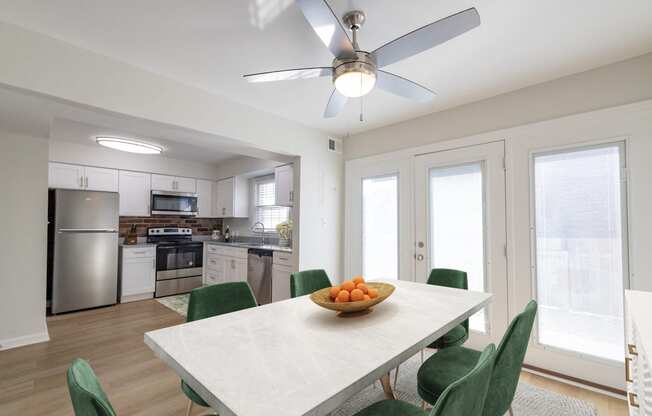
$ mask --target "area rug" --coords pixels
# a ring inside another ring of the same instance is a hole
[[[512,407],[515,416],[597,416],[597,411],[593,405],[584,401],[539,388],[521,381],[518,386],[517,391]],[[417,372],[421,362],[420,355],[418,354],[401,365],[395,394],[400,399],[420,406],[421,400],[417,393],[416,378]],[[341,407],[330,415],[333,416],[350,416],[370,405],[385,398],[384,394],[379,382],[376,382],[351,398]],[[183,316],[187,315],[189,294],[165,297],[156,299],[160,303]],[[433,351],[427,351],[426,356],[431,355]],[[392,383],[394,374],[392,371]]]

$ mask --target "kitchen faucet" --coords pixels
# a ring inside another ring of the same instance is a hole
[[[263,223],[261,222],[257,222],[253,224],[251,228],[251,231],[255,233],[259,232],[261,231],[256,231],[257,229],[262,228],[262,238],[261,245],[265,245],[265,227]],[[259,226],[261,227],[256,227]]]

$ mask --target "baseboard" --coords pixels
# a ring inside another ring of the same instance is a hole
[[[574,386],[623,400],[626,400],[626,392],[621,390],[573,377],[563,374],[548,370],[526,364],[524,364],[522,370],[542,377],[547,378]]]
[[[13,338],[8,339],[0,340],[0,351],[6,350],[29,345],[44,342],[46,342],[50,340],[48,332],[44,330],[44,332]]]

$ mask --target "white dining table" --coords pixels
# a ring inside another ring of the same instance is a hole
[[[369,313],[353,317],[342,317],[313,303],[308,296],[299,297],[145,333],[145,343],[221,416],[274,416],[327,415],[365,387],[382,378],[385,391],[391,397],[387,373],[487,305],[491,299],[491,294],[404,281],[386,281],[397,287],[393,294]]]

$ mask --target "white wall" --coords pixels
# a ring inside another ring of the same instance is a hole
[[[297,187],[301,208],[297,213],[300,255],[299,268],[322,267],[334,275],[341,272],[341,188],[343,173],[342,156],[328,151],[328,137],[323,133],[197,88],[191,87],[107,57],[16,26],[0,23],[0,53],[3,57],[3,63],[0,67],[0,83],[8,86],[79,105],[189,129],[215,136],[240,144],[273,152],[301,157],[299,170],[301,177]]]
[[[630,103],[652,98],[652,53],[639,57],[525,88],[473,103],[348,137],[344,140],[345,158],[351,159],[403,149],[449,139],[466,137],[483,132],[487,132],[588,111]]]
[[[46,298],[47,203],[47,186],[48,174],[47,167],[48,147],[47,140],[17,135],[0,131],[0,188],[4,194],[0,208],[0,301],[0,350],[26,344],[49,340],[45,320]]]

